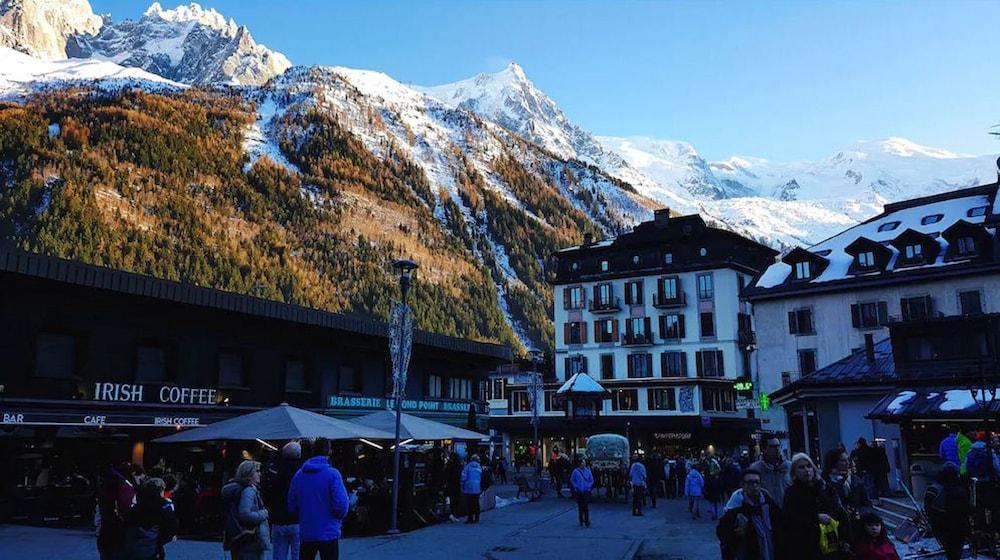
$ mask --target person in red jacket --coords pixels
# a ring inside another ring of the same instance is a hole
[[[851,560],[901,560],[894,546],[888,537],[882,520],[876,513],[869,513],[861,517],[861,524],[864,528],[864,532],[855,542],[852,548]]]

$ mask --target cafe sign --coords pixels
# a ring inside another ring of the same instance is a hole
[[[169,385],[152,386],[137,384],[102,382],[98,382],[94,384],[93,400],[100,401],[127,402],[133,403],[154,402],[169,404],[216,405],[217,389],[181,387]]]
[[[476,407],[477,413],[485,413],[484,409],[477,403],[454,401],[420,400],[403,399],[402,404],[402,410],[420,412],[444,412],[467,413],[471,404]],[[331,395],[328,400],[328,407],[332,409],[367,410],[390,410],[394,408],[395,401],[391,398],[369,397],[354,397]]]

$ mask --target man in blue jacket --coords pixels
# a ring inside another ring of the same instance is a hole
[[[300,558],[304,560],[314,560],[318,552],[322,560],[337,560],[339,556],[339,541],[342,523],[348,512],[349,502],[347,492],[340,472],[329,464],[330,442],[325,438],[317,438],[313,447],[314,456],[305,462],[293,478],[288,492],[288,511],[298,516],[300,529]]]
[[[481,486],[482,476],[482,468],[479,462],[479,456],[474,454],[461,473],[461,484],[462,492],[466,499],[469,513],[466,523],[478,523],[480,519],[480,507],[479,500],[482,490]]]

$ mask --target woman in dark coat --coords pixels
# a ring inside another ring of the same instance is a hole
[[[948,560],[957,560],[961,558],[965,542],[969,535],[970,525],[969,517],[971,512],[970,497],[966,487],[959,477],[959,468],[948,461],[938,474],[936,481],[926,492],[924,502],[933,534],[943,547]]]
[[[865,515],[873,512],[872,503],[867,491],[866,486],[862,480],[852,474],[850,458],[845,452],[838,450],[832,450],[825,455],[823,481],[833,489],[845,510],[849,521],[846,528],[849,532],[848,537],[849,543],[861,538],[865,530],[861,523],[861,518]]]
[[[849,546],[846,537],[846,514],[835,491],[818,476],[813,462],[806,454],[800,453],[792,457],[791,466],[792,484],[785,493],[783,508],[786,549],[792,553],[796,559],[813,560],[846,558],[846,552],[822,555],[820,545],[820,525],[829,524],[836,520],[840,524],[838,530],[840,541],[844,546]]]

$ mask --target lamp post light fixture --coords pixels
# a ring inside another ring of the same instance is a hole
[[[408,304],[408,294],[412,285],[414,272],[419,266],[416,262],[406,259],[394,261],[393,268],[398,271],[401,296],[400,303],[393,308],[390,318],[390,346],[393,362],[393,385],[394,405],[396,414],[393,453],[393,474],[392,493],[390,534],[398,534],[398,513],[400,446],[401,411],[405,390],[409,358],[412,346],[412,314]]]
[[[541,444],[538,433],[540,420],[539,417],[539,395],[541,376],[539,368],[544,356],[543,352],[536,348],[531,348],[528,353],[533,366],[531,389],[532,417],[531,423],[533,427],[534,435],[533,441],[536,447],[536,455],[541,452]]]

